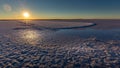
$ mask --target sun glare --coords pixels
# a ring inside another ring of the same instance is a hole
[[[24,12],[23,15],[26,19],[27,18],[30,16],[28,12]]]

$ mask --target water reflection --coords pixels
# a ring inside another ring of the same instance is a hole
[[[71,45],[70,40],[72,43],[74,39],[75,40],[82,38],[80,39],[84,38],[89,39],[87,38],[93,37],[98,38],[96,39],[105,41],[110,40],[120,40],[120,35],[119,37],[120,31],[118,30],[119,31],[115,30],[110,31],[112,30],[93,30],[89,29],[83,30],[72,30],[74,29],[64,30],[55,31],[47,30],[41,30],[29,29],[25,29],[23,30],[19,30],[16,32],[18,33],[14,32],[15,34],[12,35],[17,35],[17,37],[15,37],[18,43],[19,42],[21,44],[25,44],[23,43],[35,45],[38,44],[42,45],[45,44],[62,44],[64,45],[66,43],[70,43]]]
[[[38,43],[38,41],[42,39],[43,38],[42,33],[41,33],[36,30],[23,30],[19,31],[19,36],[22,42],[29,44],[30,44],[34,45]]]

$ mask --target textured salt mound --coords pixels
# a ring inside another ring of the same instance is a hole
[[[57,28],[55,29],[60,28],[64,28],[62,29],[67,28],[75,28],[86,27],[96,25],[94,23],[80,22],[67,22],[53,21],[32,21],[28,22],[31,23],[35,24],[36,28],[38,25],[38,27],[51,28]]]

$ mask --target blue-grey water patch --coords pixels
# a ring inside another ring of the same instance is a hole
[[[63,29],[65,30],[60,30],[56,32],[57,37],[58,36],[62,36],[60,37],[64,36],[68,37],[68,36],[72,38],[72,37],[81,38],[85,38],[96,37],[97,39],[104,40],[120,40],[120,29],[109,29],[111,30],[107,29],[109,30],[95,29],[84,29],[80,30],[72,29]]]

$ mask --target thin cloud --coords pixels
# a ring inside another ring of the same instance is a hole
[[[8,4],[4,4],[3,7],[4,10],[8,12],[12,11],[12,7]]]

